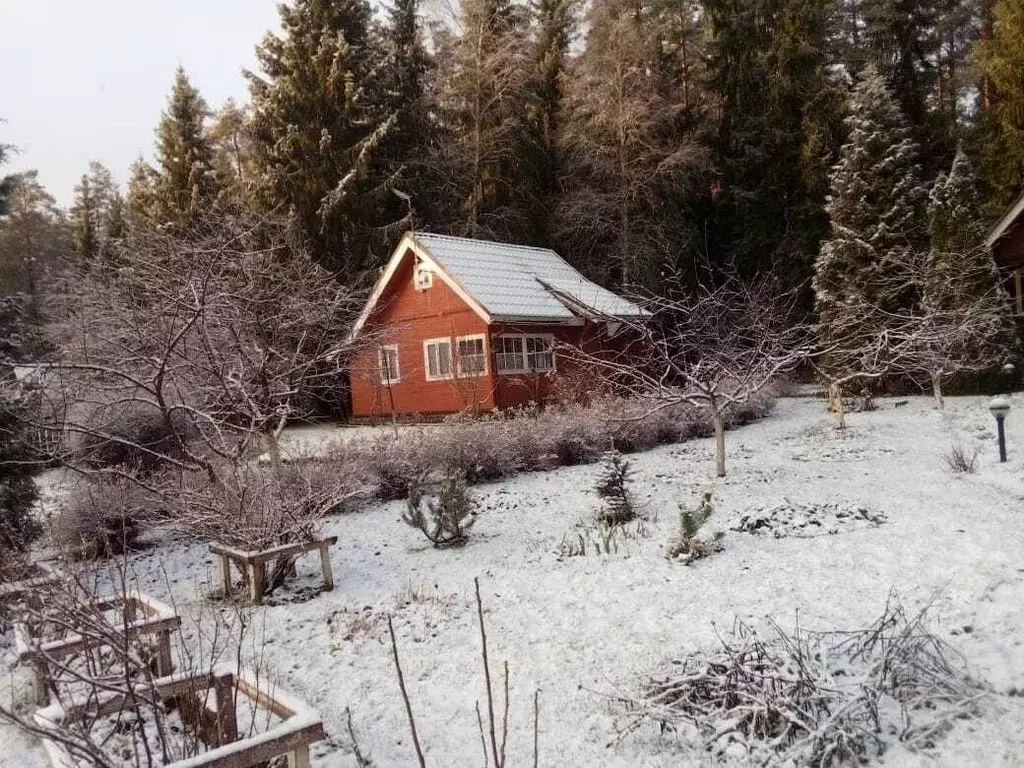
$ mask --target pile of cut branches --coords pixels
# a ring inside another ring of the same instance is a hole
[[[892,594],[880,618],[867,628],[849,632],[811,632],[798,627],[790,633],[771,621],[772,637],[764,638],[739,619],[716,651],[695,653],[651,677],[638,696],[620,698],[626,712],[619,722],[619,740],[646,723],[658,723],[663,731],[690,731],[714,757],[738,757],[759,765],[786,763],[821,766],[855,763],[880,756],[896,740],[911,749],[930,748],[955,719],[973,715],[988,686],[970,676],[961,657],[951,646],[928,631],[923,621],[928,608],[910,617]]]

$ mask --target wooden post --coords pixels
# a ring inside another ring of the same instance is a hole
[[[334,589],[334,582],[331,562],[330,558],[329,545],[325,544],[320,548],[320,557],[326,592]]]
[[[261,603],[265,587],[265,580],[266,568],[265,563],[259,562],[248,563],[250,586],[250,596],[253,603],[257,605]]]
[[[230,560],[227,555],[220,555],[220,567],[223,591],[225,597],[229,597],[232,592],[232,588],[231,565]]]
[[[234,697],[235,691],[235,683],[233,675],[224,675],[214,679],[214,690],[217,709],[216,718],[216,745],[221,746],[234,742],[238,739],[236,714]]]
[[[169,675],[173,672],[173,666],[171,654],[170,635],[170,630],[161,630],[157,635],[157,674],[161,677]]]
[[[31,664],[33,693],[37,704],[44,707],[49,701],[49,694],[47,684],[46,666],[44,661],[36,661]]]
[[[310,768],[310,757],[308,745],[304,745],[287,754],[287,762],[288,768]]]

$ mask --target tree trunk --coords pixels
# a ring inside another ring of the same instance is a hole
[[[842,387],[838,385],[830,385],[828,397],[828,406],[836,429],[845,429],[845,413],[844,409]]]
[[[725,426],[723,417],[720,411],[716,407],[712,411],[712,419],[714,427],[716,444],[716,476],[721,477],[726,476],[725,457]]]
[[[942,379],[941,374],[933,373],[931,376],[933,391],[933,395],[935,402],[935,407],[938,409],[944,409],[944,400],[942,390]]]
[[[278,435],[273,431],[265,432],[265,439],[272,466],[277,470],[283,465],[281,450]]]

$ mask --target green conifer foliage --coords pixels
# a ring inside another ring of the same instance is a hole
[[[206,103],[192,84],[183,68],[179,67],[176,72],[174,82],[167,106],[157,127],[156,156],[158,165],[153,214],[158,224],[184,229],[194,226],[203,215],[211,209],[217,200],[218,188],[214,165],[214,150],[206,131],[206,120],[210,113]]]
[[[826,207],[831,223],[830,235],[822,245],[814,267],[813,285],[816,307],[826,337],[843,330],[836,324],[864,316],[857,311],[861,306],[894,313],[912,308],[919,298],[915,286],[928,234],[923,220],[926,192],[918,177],[917,146],[910,137],[909,128],[879,72],[869,65],[852,93],[846,124],[850,135],[831,174],[831,193]]]
[[[349,273],[384,262],[390,245],[381,242],[380,231],[385,224],[391,184],[376,172],[376,159],[396,117],[388,113],[380,68],[383,56],[372,30],[372,12],[367,0],[295,0],[280,6],[281,35],[268,34],[256,50],[262,73],[247,72],[252,98],[252,128],[257,202],[265,210],[291,215],[309,239],[314,259],[333,272]]]

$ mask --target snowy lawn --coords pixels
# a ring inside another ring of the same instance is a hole
[[[964,653],[973,670],[995,687],[980,719],[960,722],[933,754],[916,755],[895,747],[885,758],[887,765],[1024,765],[1024,702],[1015,694],[1024,687],[1024,397],[1015,396],[1008,424],[1010,462],[998,464],[994,423],[983,398],[950,398],[945,412],[934,411],[928,398],[914,398],[903,408],[883,399],[877,412],[850,415],[846,432],[833,431],[821,401],[783,399],[770,417],[727,434],[728,478],[715,480],[712,440],[699,440],[633,455],[634,488],[647,518],[612,554],[561,558],[556,554],[564,535],[580,523],[592,525],[598,504],[592,489],[597,466],[569,467],[475,488],[483,509],[467,547],[433,551],[419,532],[398,521],[403,502],[376,504],[327,522],[325,533],[340,537],[332,554],[337,589],[310,597],[319,581],[315,558],[299,561],[299,584],[257,615],[252,632],[266,641],[263,661],[282,687],[319,709],[332,739],[316,748],[314,765],[356,766],[344,714],[350,709],[361,749],[377,766],[412,765],[415,759],[391,658],[385,617],[393,615],[405,676],[428,766],[479,766],[482,760],[474,703],[485,701],[472,577],[480,577],[493,668],[508,659],[511,685],[509,765],[531,764],[533,692],[540,690],[540,761],[541,765],[664,766],[710,762],[703,750],[650,725],[613,746],[616,710],[603,694],[629,689],[660,663],[701,647],[716,647],[716,626],[727,630],[736,615],[761,628],[768,616],[791,628],[796,615],[810,629],[860,628],[877,617],[894,587],[909,611],[933,601],[932,628]],[[140,589],[175,605],[187,618],[224,608],[205,597],[218,581],[206,544],[169,540],[132,558]],[[696,505],[702,489],[714,487],[717,509],[709,527],[726,531],[723,551],[688,567],[665,560],[664,547],[678,526],[678,502]],[[41,765],[41,749],[5,727],[0,730],[0,766]],[[953,474],[943,457],[957,440],[970,452],[980,447],[976,474]],[[771,517],[776,530],[731,531],[752,514]],[[14,660],[0,635],[0,657],[6,666]],[[806,520],[815,507],[821,507],[822,525]],[[28,695],[20,683],[14,696]]]

